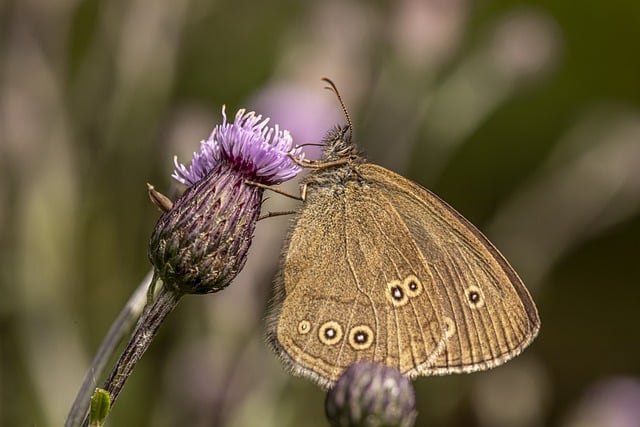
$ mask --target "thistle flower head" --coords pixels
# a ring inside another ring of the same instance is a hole
[[[300,149],[292,147],[292,139],[288,131],[280,129],[277,125],[273,128],[267,127],[268,120],[259,115],[241,110],[236,114],[234,122],[228,123],[223,107],[223,123],[215,127],[209,138],[201,143],[200,151],[195,153],[189,168],[177,162],[173,177],[189,187],[160,218],[151,237],[148,254],[150,259],[163,283],[180,294],[215,292],[227,286],[244,265],[259,213],[263,189],[246,182],[253,181],[269,185],[279,183],[295,176],[301,169],[288,155],[301,156]]]
[[[301,148],[292,148],[292,138],[288,130],[281,130],[277,124],[273,127],[268,127],[269,118],[262,119],[262,116],[242,109],[238,111],[233,122],[228,123],[224,106],[222,107],[223,123],[215,127],[208,139],[201,141],[200,151],[194,153],[190,167],[186,168],[183,164],[179,164],[176,156],[174,160],[176,168],[172,177],[184,184],[189,186],[193,185],[202,179],[213,169],[222,163],[239,173],[246,174],[253,181],[269,184],[277,184],[292,178],[300,171],[300,167],[288,156],[288,152],[297,158],[302,158]]]
[[[334,427],[384,427],[410,427],[414,425],[416,416],[414,391],[410,381],[397,370],[389,366],[367,362],[358,362],[347,368],[327,395],[325,402],[325,411],[330,424]]]

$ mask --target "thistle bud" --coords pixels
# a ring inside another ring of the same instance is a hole
[[[198,294],[214,292],[225,288],[244,266],[259,214],[263,189],[246,181],[269,185],[277,184],[294,177],[301,169],[288,155],[301,156],[300,148],[292,149],[292,139],[288,131],[267,127],[268,119],[263,120],[262,116],[240,109],[232,123],[228,123],[223,106],[223,123],[215,128],[209,138],[201,142],[200,151],[194,154],[190,167],[186,168],[175,159],[176,169],[172,177],[189,187],[160,218],[151,237],[148,253],[150,259],[165,286],[181,294]]]
[[[409,427],[414,425],[416,416],[414,391],[411,382],[395,369],[385,365],[366,362],[358,362],[347,368],[327,395],[325,402],[325,411],[330,424],[334,427]]]

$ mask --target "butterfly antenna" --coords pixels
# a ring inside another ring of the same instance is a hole
[[[326,86],[325,88],[332,91],[336,96],[343,110],[347,122],[350,138],[353,134],[353,128],[351,119],[345,104],[336,86],[333,81],[326,77],[323,77],[321,80],[327,83],[330,86]]]

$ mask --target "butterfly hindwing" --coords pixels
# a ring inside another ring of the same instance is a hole
[[[377,196],[385,200],[387,208],[395,210],[410,232],[411,240],[416,243],[432,275],[433,287],[438,290],[440,301],[438,310],[455,329],[450,331],[444,351],[433,360],[416,368],[415,374],[438,374],[456,372],[466,372],[490,368],[505,362],[516,355],[533,340],[539,328],[539,320],[535,306],[528,292],[517,275],[504,258],[480,231],[451,207],[431,192],[399,175],[372,163],[360,166],[359,173],[378,192]]]

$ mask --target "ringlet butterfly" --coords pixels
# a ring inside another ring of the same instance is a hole
[[[345,106],[334,84],[325,79],[337,96],[346,116],[347,125],[332,130],[325,139],[322,160],[297,162],[311,170],[301,183],[302,204],[288,238],[267,326],[268,341],[293,374],[309,377],[323,387],[331,387],[345,369],[356,361],[365,360],[393,366],[408,377],[480,371],[500,365],[519,354],[537,336],[540,322],[535,304],[518,275],[494,246],[476,227],[432,192],[389,170],[366,161],[352,142],[352,124]]]

